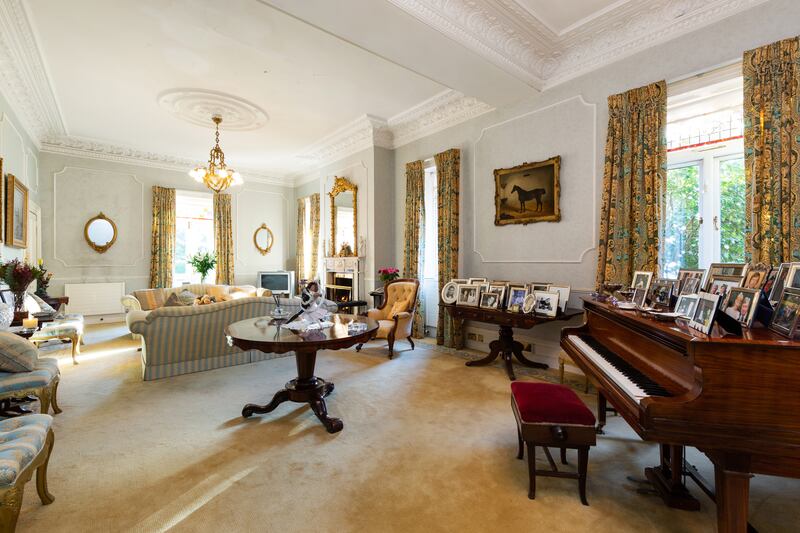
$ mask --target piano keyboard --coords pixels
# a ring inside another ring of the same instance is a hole
[[[566,338],[629,396],[638,404],[644,398],[650,396],[671,396],[671,394],[649,378],[591,337],[584,335],[570,335]]]

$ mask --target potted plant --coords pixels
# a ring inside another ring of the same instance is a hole
[[[212,252],[201,251],[187,259],[192,268],[201,275],[201,283],[205,284],[208,273],[215,268],[217,261],[215,254]]]
[[[399,278],[400,273],[399,269],[392,267],[386,267],[378,270],[379,277],[381,281],[385,284],[395,279]]]

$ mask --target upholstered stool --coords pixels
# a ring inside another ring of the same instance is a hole
[[[523,460],[524,452],[523,444],[527,445],[528,452],[529,488],[529,499],[535,499],[536,475],[578,479],[580,498],[583,505],[588,505],[586,497],[586,481],[589,447],[596,444],[595,429],[595,417],[573,390],[566,386],[546,383],[516,381],[511,383],[511,405],[517,421],[519,447],[518,458]],[[561,463],[567,464],[566,449],[576,449],[578,453],[578,474],[559,471],[549,451],[549,446],[561,448]],[[552,470],[537,470],[535,464],[536,446],[542,446]]]
[[[14,532],[23,497],[24,487],[36,470],[36,483],[39,496],[43,504],[50,504],[55,500],[47,488],[47,467],[54,440],[52,428],[52,417],[45,414],[34,414],[0,421],[0,532]]]

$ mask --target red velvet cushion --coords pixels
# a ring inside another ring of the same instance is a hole
[[[511,391],[519,413],[524,423],[542,423],[584,425],[595,425],[595,417],[573,390],[563,385],[533,382],[522,382],[516,381],[511,383]]]

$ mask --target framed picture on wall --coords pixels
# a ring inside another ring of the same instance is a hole
[[[559,202],[560,190],[559,176],[560,172],[560,155],[547,160],[533,163],[525,163],[511,168],[495,169],[495,225],[524,224],[543,221],[559,222],[561,218]]]
[[[27,246],[28,188],[22,183],[12,174],[6,174],[5,223],[5,228],[6,244],[15,247],[24,248]]]

